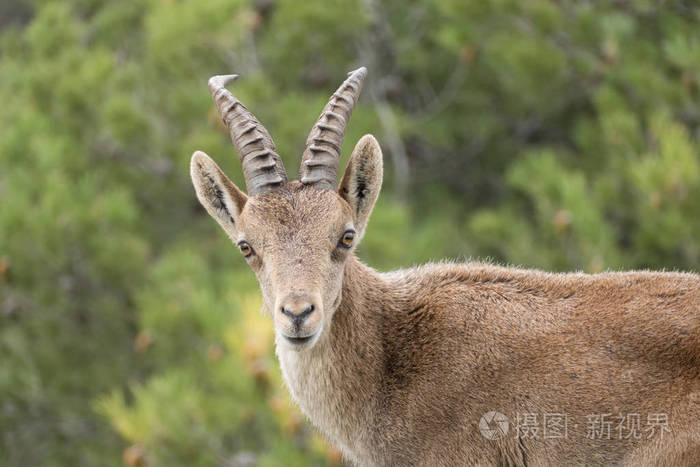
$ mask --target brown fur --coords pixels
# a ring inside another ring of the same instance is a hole
[[[383,276],[351,258],[346,267],[342,301],[327,338],[311,350],[331,369],[318,374],[328,388],[344,388],[337,394],[294,395],[314,421],[315,400],[332,400],[333,412],[349,420],[341,443],[349,451],[361,451],[357,463],[387,465],[565,465],[578,464],[679,465],[684,454],[690,466],[700,462],[700,312],[700,280],[693,274],[663,273],[551,274],[481,264],[435,265]],[[510,435],[501,442],[486,440],[478,430],[479,417],[493,409],[515,420],[515,413],[567,413],[579,428],[569,427],[568,439],[519,441]],[[586,438],[587,414],[616,413],[668,413],[671,431],[663,442],[592,440]],[[359,431],[366,440],[354,438]]]
[[[436,264],[383,274],[359,262],[352,251],[338,248],[338,239],[349,226],[357,231],[357,243],[363,233],[381,183],[381,151],[373,138],[364,136],[355,149],[339,191],[319,190],[292,182],[275,191],[247,199],[202,152],[193,156],[192,175],[200,200],[236,243],[244,238],[256,251],[248,261],[260,281],[264,311],[274,317],[277,352],[285,380],[295,400],[315,425],[357,465],[700,465],[700,275],[688,273],[629,272],[595,274],[552,274],[480,263]],[[587,439],[588,414],[640,414],[642,425],[648,413],[667,413],[670,433],[637,439]],[[569,418],[567,439],[533,439],[513,435],[517,414],[565,413]],[[512,423],[508,435],[500,440],[487,440],[478,429],[481,416],[492,410],[505,414]],[[280,308],[301,297],[317,307],[302,329],[294,331]],[[287,337],[313,335],[313,340],[303,345],[291,345]]]

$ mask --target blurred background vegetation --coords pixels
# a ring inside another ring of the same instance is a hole
[[[272,325],[260,316],[257,284],[236,250],[197,204],[188,176],[188,161],[194,149],[206,150],[243,187],[239,163],[205,86],[209,75],[237,72],[235,92],[270,130],[291,175],[295,174],[307,134],[330,94],[353,68],[365,64],[371,72],[350,125],[342,164],[360,135],[372,131],[383,145],[387,171],[384,191],[360,250],[362,259],[382,270],[445,257],[482,259],[559,271],[643,268],[697,270],[700,263],[700,11],[697,1],[410,0],[210,0],[48,1],[4,0],[0,12],[0,464],[11,466],[184,465],[338,465],[340,456],[311,429],[287,397],[272,350]]]

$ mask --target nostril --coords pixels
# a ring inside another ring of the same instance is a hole
[[[301,318],[305,317],[312,313],[315,309],[314,305],[312,304],[305,309],[304,310],[299,316]]]

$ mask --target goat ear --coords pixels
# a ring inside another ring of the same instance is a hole
[[[353,151],[339,188],[339,195],[349,203],[355,218],[355,227],[359,235],[363,234],[381,187],[383,175],[383,165],[381,149],[376,139],[371,135],[365,135],[358,142]]]
[[[190,169],[192,181],[199,201],[210,215],[218,222],[231,238],[235,238],[237,220],[247,200],[247,196],[231,181],[211,158],[203,152],[197,150],[192,156]]]

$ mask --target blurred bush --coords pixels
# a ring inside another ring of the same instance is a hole
[[[272,353],[271,325],[259,315],[258,285],[228,240],[198,206],[188,179],[188,162],[193,149],[205,149],[242,185],[241,170],[205,87],[212,74],[239,72],[236,93],[270,129],[291,175],[295,173],[307,133],[331,93],[350,69],[365,64],[371,71],[346,139],[345,156],[362,133],[373,132],[384,146],[387,169],[385,189],[360,250],[361,257],[381,270],[449,257],[489,257],[497,261],[556,270],[595,271],[624,268],[698,269],[700,262],[700,8],[691,1],[586,2],[535,0],[330,1],[244,0],[17,1],[0,4],[0,364],[0,463],[7,465],[299,465],[340,463],[338,455],[309,427],[287,397]]]

